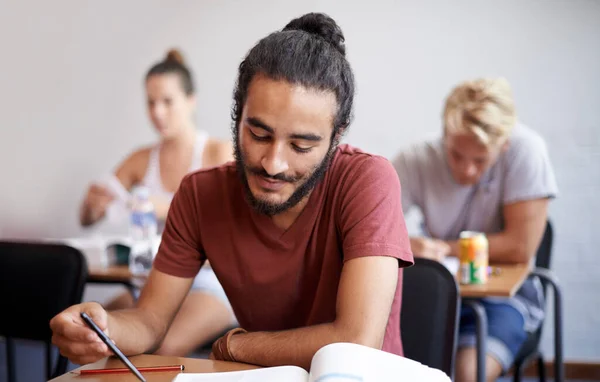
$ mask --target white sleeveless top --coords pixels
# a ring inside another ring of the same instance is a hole
[[[162,182],[160,174],[160,143],[153,147],[150,153],[147,169],[141,184],[149,189],[149,194],[154,196],[165,197],[170,202],[175,194],[165,189]],[[218,296],[228,307],[231,312],[231,308],[224,292],[212,270],[208,261],[195,278],[192,289],[199,290],[205,290]],[[202,168],[202,159],[204,150],[209,137],[208,133],[204,131],[198,131],[194,148],[192,162],[190,167],[188,173]],[[159,221],[158,226],[159,232],[163,232],[165,221]],[[118,179],[114,178],[119,185]]]
[[[175,194],[165,189],[162,182],[160,174],[160,144],[157,144],[152,150],[150,154],[147,169],[141,184],[149,189],[150,195],[154,195],[164,197],[170,201]],[[199,169],[202,167],[202,161],[203,153],[209,134],[203,131],[199,131],[195,142],[192,162],[188,173]]]

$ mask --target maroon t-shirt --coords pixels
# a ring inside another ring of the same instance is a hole
[[[190,278],[195,276],[207,258],[226,293],[241,327],[249,331],[275,331],[333,322],[336,316],[336,297],[342,269],[345,261],[364,256],[390,256],[399,259],[399,280],[384,339],[383,350],[403,355],[400,334],[400,317],[402,278],[402,268],[414,263],[401,206],[400,184],[396,173],[389,161],[382,157],[368,154],[347,145],[341,145],[336,151],[326,175],[313,191],[306,206],[292,226],[285,231],[276,226],[268,216],[258,213],[248,205],[240,178],[233,163],[214,168],[193,172],[185,177],[172,201],[161,243],[154,265],[157,270],[174,276]]]

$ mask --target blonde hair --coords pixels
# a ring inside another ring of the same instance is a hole
[[[483,78],[464,82],[455,87],[447,98],[443,115],[445,126],[445,132],[472,132],[482,144],[489,147],[503,144],[509,136],[516,122],[516,116],[511,87],[507,80],[503,78]]]

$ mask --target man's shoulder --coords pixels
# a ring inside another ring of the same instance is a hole
[[[221,194],[224,188],[229,188],[235,183],[239,181],[237,175],[237,170],[234,162],[230,162],[217,166],[199,169],[188,173],[181,182],[181,187],[190,188],[194,194],[201,195],[205,197],[211,194]]]
[[[546,143],[540,134],[536,131],[521,123],[517,123],[509,139],[509,144],[506,156],[509,161],[514,158],[518,158],[524,155],[535,155],[544,152],[546,149]]]
[[[348,174],[359,175],[365,172],[379,172],[384,173],[394,169],[388,159],[380,155],[366,152],[356,147],[346,144],[344,144],[339,146],[332,160],[332,164],[330,168],[335,175]]]
[[[220,179],[227,179],[231,178],[231,175],[237,173],[235,162],[228,162],[223,164],[215,166],[198,169],[193,171],[187,175],[192,178],[196,181],[216,181]]]
[[[379,155],[366,152],[358,148],[348,145],[340,145],[335,154],[328,172],[327,180],[329,191],[336,195],[347,195],[354,194],[358,188],[368,189],[377,188],[391,190],[399,186],[398,176],[391,163],[387,158]]]
[[[406,145],[400,150],[399,155],[404,156],[420,163],[428,163],[442,158],[443,152],[443,145],[442,138],[438,136],[432,136]]]
[[[509,139],[509,152],[515,152],[535,150],[541,150],[545,149],[545,142],[542,136],[537,132],[526,125],[519,122],[515,126],[511,135]]]
[[[407,176],[406,172],[418,173],[422,176],[432,172],[436,173],[444,168],[444,155],[442,139],[438,136],[433,136],[423,140],[406,145],[395,156],[392,161],[396,170],[400,176]]]

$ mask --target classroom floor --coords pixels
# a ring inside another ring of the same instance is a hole
[[[37,343],[30,341],[17,341],[16,358],[17,356],[16,365],[17,370],[16,381],[23,381],[32,382],[41,381],[46,381],[45,368],[45,360],[44,347]],[[6,349],[3,338],[0,338],[0,382],[7,382],[6,357]],[[509,382],[513,379],[505,378],[501,378],[497,382]],[[526,378],[522,381],[529,382],[536,382],[537,380],[533,378]],[[571,382],[592,382],[581,380],[571,380]],[[199,358],[203,358],[202,354],[195,354]],[[72,369],[74,365],[70,365]],[[552,380],[547,381],[551,382]]]

